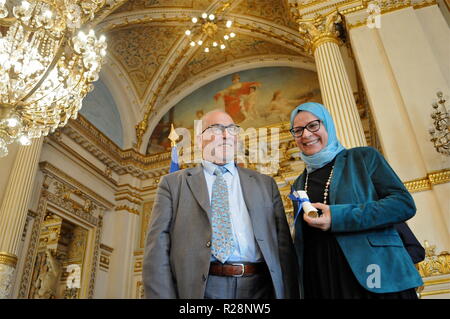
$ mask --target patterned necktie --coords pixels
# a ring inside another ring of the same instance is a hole
[[[216,177],[212,187],[212,197],[211,201],[212,213],[212,253],[220,262],[224,263],[232,253],[235,245],[233,236],[230,213],[228,191],[228,187],[224,178],[223,175],[227,170],[225,167],[219,166],[215,169],[214,174]]]

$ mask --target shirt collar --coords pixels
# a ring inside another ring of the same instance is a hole
[[[202,160],[202,165],[205,170],[211,175],[214,175],[215,168],[220,165],[218,165],[211,162],[210,161]],[[236,172],[236,167],[234,161],[233,162],[225,163],[227,164],[223,165],[227,170],[229,172],[234,176]]]

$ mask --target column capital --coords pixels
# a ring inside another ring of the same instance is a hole
[[[16,267],[18,258],[17,257],[17,256],[11,253],[5,252],[0,252],[0,264],[6,265],[14,268]]]
[[[339,45],[341,42],[339,38],[339,33],[336,29],[336,24],[342,21],[339,12],[336,10],[324,16],[318,14],[315,19],[302,20],[302,19],[296,20],[299,25],[299,31],[302,35],[307,45],[307,49],[310,53],[314,53],[317,48],[322,44],[328,42],[333,42]]]

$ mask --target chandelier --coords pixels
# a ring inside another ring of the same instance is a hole
[[[432,104],[433,110],[431,117],[433,120],[433,126],[429,130],[431,137],[431,141],[432,141],[437,152],[449,156],[450,154],[450,128],[449,115],[446,109],[445,104],[446,101],[443,97],[443,92],[437,92],[438,101]]]
[[[237,35],[231,30],[233,23],[232,19],[226,21],[222,18],[218,18],[213,14],[203,13],[200,18],[194,17],[191,20],[193,24],[191,28],[185,31],[186,36],[190,37],[190,44],[192,47],[199,46],[203,47],[204,52],[208,53],[213,49],[217,49],[224,50],[227,46],[226,42],[232,38],[233,38]]]
[[[59,127],[66,125],[70,118],[75,119],[82,105],[82,100],[93,88],[92,82],[96,81],[106,52],[105,36],[96,37],[93,30],[86,32],[80,30],[81,25],[94,17],[94,13],[105,4],[105,0],[75,1],[64,0],[18,1],[10,1],[0,0],[0,157],[6,156],[8,152],[7,145],[17,141],[22,145],[31,145],[31,139],[47,135]]]

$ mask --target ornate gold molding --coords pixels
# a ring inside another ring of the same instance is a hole
[[[154,202],[152,199],[151,201],[147,201],[142,205],[141,212],[141,216],[140,221],[141,225],[140,234],[140,248],[144,248],[145,246],[145,242],[151,217],[152,209]],[[135,256],[137,253],[139,252],[135,252]]]
[[[367,10],[369,4],[375,4],[379,6],[380,10],[380,14],[384,14],[409,7],[416,9],[418,9],[437,4],[436,0],[425,0],[418,2],[414,2],[411,0],[381,0],[377,1],[369,0],[346,0],[332,3],[327,5],[328,0],[315,0],[311,1],[303,1],[300,3],[292,3],[290,4],[292,15],[297,19],[305,19],[305,17],[314,17],[321,15],[328,14],[328,12],[336,10],[341,14],[346,15],[360,11]],[[366,19],[360,20],[355,23],[347,23],[347,28],[350,29],[359,27],[367,24]]]
[[[351,5],[355,5],[355,7],[349,8],[343,10],[351,10],[354,8],[358,8],[362,9],[368,6],[363,4],[367,1],[353,0],[349,0],[351,1],[345,1],[340,3],[332,4],[325,6],[315,8],[308,11],[303,11],[300,16],[306,16],[323,14],[325,12],[323,11],[332,10],[330,11],[336,10],[341,13],[340,8],[345,6],[346,7],[350,6]]]
[[[102,21],[108,16],[129,0],[110,0],[108,1],[103,1],[103,6],[100,8],[98,10],[95,14],[94,20],[86,25],[90,28],[92,28],[96,25]]]
[[[52,176],[57,178],[59,182],[63,181],[66,183],[71,185],[80,191],[84,193],[93,199],[97,202],[99,206],[106,210],[106,209],[110,209],[114,207],[114,204],[112,203],[84,185],[48,162],[45,161],[40,163],[39,164],[40,169],[44,174],[48,174]]]
[[[139,273],[142,272],[143,265],[143,261],[140,257],[139,259],[136,259],[134,266],[134,271],[135,273]]]
[[[141,200],[137,200],[132,198],[128,196],[124,196],[122,197],[118,197],[114,199],[117,201],[119,201],[124,200],[137,205],[139,205],[143,202]]]
[[[305,50],[304,46],[299,42],[292,40],[292,39],[280,34],[275,33],[270,30],[266,30],[259,27],[248,24],[242,24],[238,22],[235,22],[234,25],[237,29],[247,30],[253,33],[257,33],[264,37],[268,36],[272,39],[277,40],[283,42],[288,45],[292,46],[306,53]]]
[[[97,271],[97,265],[99,264],[100,254],[100,240],[102,232],[103,226],[103,217],[101,214],[99,217],[99,222],[96,229],[95,230],[95,236],[92,260],[92,262],[90,270],[90,274],[88,292],[88,299],[92,299],[94,295],[94,290]]]
[[[104,244],[100,244],[99,249],[100,247],[100,254],[99,267],[105,271],[108,271],[109,269],[110,259],[112,254],[114,250],[113,248],[108,246]]]
[[[308,52],[313,54],[318,47],[324,43],[328,42],[332,42],[337,44],[341,43],[338,38],[339,33],[336,31],[335,24],[341,21],[341,17],[337,11],[335,11],[325,16],[318,15],[315,20],[302,20],[300,19],[296,21],[299,25],[299,31],[306,43]]]
[[[404,183],[404,184],[408,191],[412,193],[415,192],[423,191],[427,190],[431,190],[431,184],[429,179],[427,178],[421,178],[413,180],[405,182]]]
[[[436,0],[424,0],[418,3],[412,3],[411,0],[404,0],[399,2],[391,1],[393,2],[386,1],[381,3],[380,8],[380,15],[389,13],[406,8],[411,7],[416,10],[419,9],[437,4]],[[358,7],[346,9],[339,12],[345,15],[355,12],[359,11],[366,10],[369,3],[369,1],[364,1],[364,5]],[[361,27],[367,25],[367,19],[363,19],[357,21],[353,23],[347,23],[346,25],[348,30]]]
[[[110,253],[113,253],[114,250],[115,249],[102,243],[100,245],[100,249],[104,250]]]
[[[427,280],[424,284],[425,286],[438,285],[448,283],[450,283],[450,278],[440,278],[442,279],[431,280]]]
[[[413,193],[422,191],[431,190],[433,185],[436,185],[450,182],[450,169],[445,169],[429,173],[428,173],[426,177],[416,179],[409,181],[404,182],[405,187],[407,188],[409,192]]]
[[[438,290],[435,290],[423,292],[420,292],[420,297],[429,296],[431,295],[446,294],[450,293],[450,289],[442,289]]]
[[[115,209],[115,211],[126,211],[133,214],[140,215],[140,212],[137,210],[126,205],[118,205]]]
[[[447,251],[443,251],[437,256],[435,252],[436,246],[434,245],[430,245],[426,239],[424,244],[426,256],[424,260],[416,265],[416,267],[422,277],[426,277],[443,275],[450,274],[450,253]],[[442,283],[440,279],[438,280],[428,282],[429,285],[434,284]]]
[[[302,3],[294,3],[290,5],[293,10],[293,15],[298,18],[307,15],[315,14],[328,9],[337,9],[344,14],[361,10],[366,9],[370,3],[377,4],[379,5],[383,13],[390,12],[394,10],[411,6],[415,9],[417,9],[432,5],[437,4],[436,0],[424,0],[420,2],[414,2],[410,0],[382,0],[378,1],[368,0],[346,0],[325,5],[330,0],[316,0],[314,1],[302,1]],[[340,9],[345,8],[347,9]]]
[[[16,267],[18,258],[17,257],[16,255],[6,252],[0,252],[0,264],[6,265],[14,268]]]
[[[120,175],[128,173],[144,178],[148,178],[142,170],[165,167],[170,164],[170,152],[166,152],[153,155],[144,155],[133,149],[122,150],[113,142],[81,115],[79,115],[77,121],[70,121],[68,125],[62,131],[79,145],[110,168]],[[114,184],[117,183],[105,172],[100,172]],[[52,137],[56,142],[64,147],[65,145],[62,141],[58,141],[53,135]],[[107,155],[106,160],[104,155]]]
[[[136,298],[139,299],[144,299],[144,286],[142,281],[138,281],[136,284]]]
[[[427,176],[433,186],[434,185],[441,184],[450,182],[450,169],[442,169],[444,170],[437,171],[427,174]]]

